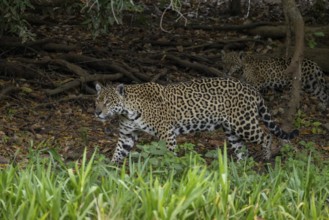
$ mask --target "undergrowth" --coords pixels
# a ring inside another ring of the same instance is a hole
[[[308,154],[311,151],[299,152],[298,160],[291,159],[283,161],[279,156],[273,165],[267,166],[266,172],[258,173],[255,168],[256,163],[250,158],[242,162],[235,162],[228,159],[226,149],[216,152],[216,157],[211,164],[207,164],[204,158],[194,151],[192,145],[187,144],[180,146],[181,150],[187,152],[182,156],[176,157],[164,149],[163,142],[143,146],[141,152],[132,154],[125,165],[118,167],[109,163],[108,159],[97,153],[87,160],[85,152],[82,160],[71,163],[64,163],[59,155],[53,150],[48,151],[49,156],[45,157],[33,151],[27,165],[21,166],[13,164],[2,168],[0,172],[0,219],[329,219],[328,195],[329,168],[327,163],[314,163],[319,155]]]

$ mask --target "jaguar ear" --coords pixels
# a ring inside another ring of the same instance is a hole
[[[102,89],[103,86],[99,83],[97,82],[96,81],[95,88],[97,92],[98,95]]]
[[[124,85],[123,84],[119,84],[116,88],[116,91],[120,96],[124,96],[125,91],[124,90]]]

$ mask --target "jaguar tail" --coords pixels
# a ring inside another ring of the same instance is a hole
[[[282,139],[289,140],[299,135],[299,131],[296,129],[289,133],[281,129],[271,118],[271,116],[266,106],[265,105],[264,100],[261,100],[258,110],[260,116],[265,125],[270,131],[273,134],[278,137]]]

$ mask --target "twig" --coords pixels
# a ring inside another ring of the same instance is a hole
[[[250,7],[251,3],[250,5],[250,0],[248,0],[248,4],[247,15],[246,13],[245,18],[248,18],[249,16],[250,11]]]
[[[171,9],[177,13],[179,14],[179,16],[176,20],[176,22],[182,18],[183,18],[185,22],[184,21],[184,26],[186,26],[187,22],[187,18],[181,13],[178,6],[176,5],[175,4],[173,0],[171,0],[169,6],[165,8],[165,9],[162,14],[160,20],[160,29],[165,32],[168,33],[172,32],[170,31],[168,31],[163,28],[163,20],[164,16],[169,9]],[[177,5],[177,2],[176,3]]]

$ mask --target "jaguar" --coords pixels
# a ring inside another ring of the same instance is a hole
[[[289,133],[282,130],[272,119],[267,107],[264,103],[263,99],[259,92],[250,86],[238,80],[231,78],[202,78],[189,81],[165,85],[161,85],[153,82],[140,84],[124,85],[125,84],[103,86],[99,83],[96,83],[97,98],[95,104],[95,116],[99,119],[103,121],[113,116],[117,115],[119,120],[119,137],[112,161],[117,163],[121,163],[131,150],[138,138],[137,131],[144,131],[166,142],[166,146],[170,151],[174,151],[176,144],[176,135],[183,134],[198,131],[209,131],[220,128],[223,129],[230,144],[238,158],[244,156],[241,150],[245,142],[260,144],[262,149],[261,151],[262,159],[269,160],[271,157],[271,145],[272,137],[271,133],[280,138],[288,140],[293,138],[298,135],[298,129]],[[260,125],[261,120],[267,128]]]
[[[222,60],[224,69],[228,74],[230,76],[237,74],[239,79],[248,83],[260,91],[265,91],[269,89],[277,89],[281,90],[285,88],[291,88],[292,76],[285,72],[290,63],[291,59],[276,58],[270,57],[261,58],[253,54],[249,54],[241,52],[234,52],[236,51],[226,52],[222,51]],[[304,59],[301,68],[302,72],[301,81],[303,90],[308,93],[318,98],[324,106],[329,106],[329,85],[325,80],[323,73],[319,66],[313,61],[308,59]]]

